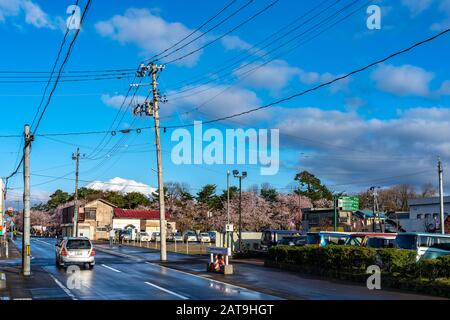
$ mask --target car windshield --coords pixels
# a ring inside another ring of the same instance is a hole
[[[199,235],[207,237],[210,235],[206,233],[202,233]]]
[[[89,240],[85,240],[79,239],[81,240],[75,239],[71,240],[68,240],[66,244],[66,248],[69,249],[89,249],[91,248],[91,244]]]
[[[337,245],[341,245],[345,244],[347,237],[343,236],[324,236],[324,239],[326,244]]]
[[[307,243],[310,244],[319,244],[320,242],[320,236],[317,234],[308,234],[307,237]]]
[[[398,235],[396,238],[395,242],[397,247],[404,249],[415,250],[417,245],[417,236],[413,235]]]

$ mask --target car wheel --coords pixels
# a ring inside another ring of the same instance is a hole
[[[92,270],[94,268],[95,264],[89,264],[89,269]]]

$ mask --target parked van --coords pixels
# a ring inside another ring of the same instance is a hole
[[[285,237],[296,237],[301,236],[300,231],[294,230],[265,230],[262,232],[261,243],[261,249],[266,250],[272,246],[276,245],[278,241],[284,238]]]
[[[351,233],[347,232],[335,232],[321,231],[319,232],[308,232],[307,235],[307,241],[308,245],[309,245],[313,244],[322,246],[331,245],[344,245],[349,237],[350,237]]]
[[[434,259],[440,256],[450,255],[450,235],[446,234],[447,235],[432,233],[414,233],[399,233],[395,240],[394,246],[397,248],[412,250],[415,250],[417,254],[417,260],[428,259]]]
[[[398,234],[394,233],[386,233],[364,232],[358,233],[360,232],[356,233],[352,233],[348,238],[346,241],[345,245],[362,246],[364,247],[369,246],[368,244],[370,239],[376,238],[380,240],[374,240],[370,241],[370,248],[371,247],[378,247],[376,246],[381,245],[386,241],[381,241],[382,239],[389,240],[394,240]]]

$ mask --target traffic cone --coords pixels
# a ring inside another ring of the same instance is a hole
[[[215,255],[214,266],[214,270],[216,271],[220,271],[220,269],[218,257],[219,256]]]
[[[221,268],[223,266],[225,266],[225,260],[224,256],[221,256],[220,264]]]

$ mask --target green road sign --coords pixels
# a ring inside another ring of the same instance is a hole
[[[359,210],[359,198],[355,196],[351,197],[346,196],[338,199],[338,206],[341,210],[346,211],[352,211]]]

